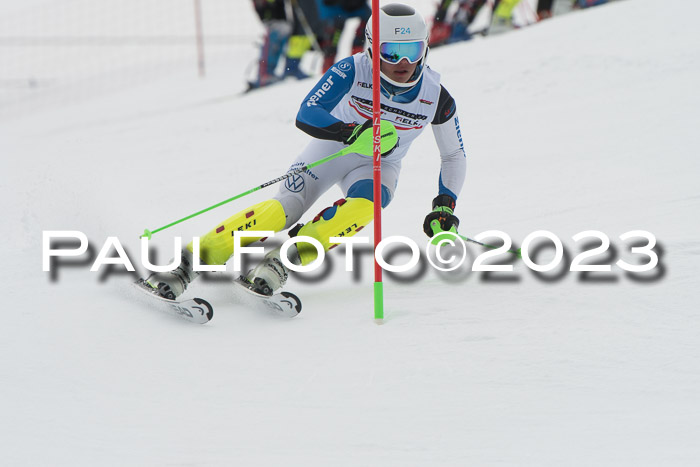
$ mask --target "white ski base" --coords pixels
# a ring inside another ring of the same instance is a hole
[[[155,294],[148,290],[138,282],[132,285],[144,295],[153,299],[152,303],[160,310],[179,317],[191,322],[199,324],[204,324],[209,322],[213,317],[213,307],[205,300],[201,298],[196,298],[179,301],[166,299]]]
[[[301,301],[294,293],[283,291],[276,293],[271,296],[265,296],[257,293],[248,288],[240,279],[234,280],[232,289],[237,298],[245,305],[258,309],[270,312],[276,315],[292,318],[298,315],[301,311],[302,307]]]

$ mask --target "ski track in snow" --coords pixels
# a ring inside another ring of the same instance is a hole
[[[139,270],[139,234],[282,174],[309,138],[293,127],[297,107],[314,81],[291,82],[238,98],[232,75],[215,74],[200,81],[187,69],[68,105],[53,106],[3,121],[0,126],[2,233],[7,242],[2,271],[3,292],[8,299],[0,332],[0,436],[2,465],[184,465],[415,466],[471,465],[694,466],[700,457],[700,370],[698,266],[699,161],[697,157],[700,66],[695,2],[630,0],[558,17],[519,31],[432,50],[428,59],[456,100],[468,155],[468,176],[456,210],[466,236],[497,228],[520,244],[530,231],[552,230],[575,256],[574,234],[590,229],[606,232],[622,257],[632,261],[618,235],[640,229],[655,233],[662,250],[659,279],[637,281],[615,268],[601,280],[585,281],[571,271],[549,281],[537,279],[520,261],[502,282],[464,271],[449,280],[429,270],[421,280],[406,284],[386,279],[386,324],[372,323],[372,268],[365,255],[359,281],[341,269],[345,259],[334,257],[334,271],[316,285],[293,277],[287,285],[305,302],[301,315],[288,321],[238,307],[222,281],[196,282],[187,295],[207,298],[216,308],[213,322],[200,327],[149,309],[135,301],[127,284],[133,275],[89,273],[90,261],[59,269],[56,281],[41,271],[42,230],[85,231],[96,254],[108,236],[118,236]],[[383,235],[405,235],[425,246],[421,225],[437,187],[439,157],[429,129],[414,145],[405,161],[395,200],[384,214]],[[201,216],[153,238],[162,260],[170,256],[172,236],[201,235],[232,213],[273,194],[274,187]],[[309,218],[342,195],[334,188],[307,214]]]

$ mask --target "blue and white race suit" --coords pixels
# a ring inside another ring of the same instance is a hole
[[[383,89],[381,101],[382,120],[392,121],[398,131],[399,143],[393,152],[382,159],[382,204],[385,208],[391,200],[398,183],[402,160],[406,155],[411,144],[430,122],[438,146],[441,160],[441,169],[438,184],[438,194],[448,194],[456,201],[464,182],[466,170],[466,158],[454,99],[440,83],[440,74],[426,67],[419,83],[409,91],[399,95],[391,95]],[[292,164],[290,170],[305,166],[342,149],[345,145],[342,141],[341,131],[343,123],[363,123],[372,116],[372,77],[371,60],[363,53],[359,53],[338,62],[327,71],[305,98],[297,115],[297,127],[314,137]],[[372,158],[357,154],[350,154],[321,165],[286,182],[275,197],[281,202],[287,217],[286,229],[294,225],[315,201],[333,185],[339,185],[345,197],[373,199],[372,180],[373,175]]]

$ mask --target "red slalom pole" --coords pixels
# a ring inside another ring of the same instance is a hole
[[[380,101],[381,97],[380,86],[380,29],[379,0],[372,0],[372,62],[373,116],[373,180],[374,226],[374,249],[375,253],[378,245],[382,238],[381,221],[382,205],[381,154],[381,133],[380,128],[381,112]],[[384,315],[383,304],[383,293],[382,270],[376,259],[375,255],[374,305],[374,319],[377,324],[382,324]]]

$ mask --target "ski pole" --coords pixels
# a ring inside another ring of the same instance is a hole
[[[373,145],[373,138],[372,131],[365,130],[353,143],[337,152],[314,162],[288,172],[281,176],[257,186],[230,198],[220,202],[161,227],[153,230],[145,229],[140,238],[145,237],[151,239],[152,235],[166,229],[228,203],[241,198],[273,184],[282,181],[337,158],[348,154],[355,153],[363,155],[368,157],[372,157]],[[381,143],[383,152],[387,152],[395,146],[398,140],[397,132],[393,124],[388,121],[381,121]]]
[[[439,220],[433,220],[430,225],[434,233],[434,235],[431,241],[431,244],[436,245],[444,238],[450,237],[452,235],[458,236],[464,241],[473,243],[491,249],[496,249],[501,247],[494,246],[480,242],[462,235],[456,232],[456,230],[445,231],[441,230]],[[514,254],[521,258],[521,250],[519,247],[517,250],[513,250],[509,249],[507,252]]]

